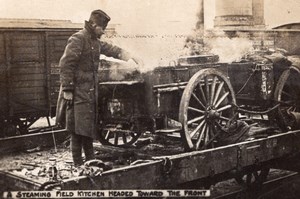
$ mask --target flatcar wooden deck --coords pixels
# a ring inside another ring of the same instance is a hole
[[[59,183],[60,188],[64,190],[87,190],[96,189],[100,190],[117,189],[151,189],[176,188],[184,186],[188,186],[191,181],[194,185],[198,185],[207,181],[232,178],[247,168],[252,167],[259,170],[264,167],[270,167],[283,168],[285,164],[278,164],[290,156],[295,164],[299,161],[295,158],[300,152],[300,130],[277,134],[264,138],[229,145],[207,150],[190,152],[181,152],[178,146],[174,155],[174,148],[169,148],[165,145],[169,150],[165,155],[155,155],[161,149],[152,150],[149,148],[143,150],[134,148],[122,149],[113,149],[116,147],[107,147],[96,144],[97,154],[102,157],[109,156],[109,151],[119,153],[121,158],[126,153],[128,159],[135,157],[134,161],[115,167],[111,170],[105,171],[100,175],[95,177],[79,176],[66,179],[62,179]],[[12,190],[37,190],[41,188],[42,184],[40,180],[30,179],[15,174],[6,169],[0,172],[0,183],[2,188]]]

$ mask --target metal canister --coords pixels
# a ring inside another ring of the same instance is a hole
[[[58,179],[58,170],[56,164],[56,158],[49,158],[49,163],[50,165],[48,169],[48,173],[47,171],[49,178],[49,180],[53,181],[57,181]]]

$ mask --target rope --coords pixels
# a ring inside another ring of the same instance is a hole
[[[257,70],[254,70],[248,78],[244,84],[236,94],[240,94],[240,91],[241,93],[244,88],[245,88],[249,81],[255,73]]]

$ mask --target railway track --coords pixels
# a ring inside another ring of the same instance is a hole
[[[246,199],[255,199],[253,198],[262,199],[285,198],[283,199],[292,198],[298,198],[299,196],[299,192],[295,191],[296,188],[297,190],[297,186],[295,186],[295,182],[299,183],[300,181],[300,174],[296,172],[293,172],[289,173],[282,176],[267,180],[268,181],[264,182],[260,190],[254,189],[256,190],[244,188],[241,188],[237,190],[231,191],[222,195],[212,196],[212,198],[217,199],[235,199],[239,198]]]

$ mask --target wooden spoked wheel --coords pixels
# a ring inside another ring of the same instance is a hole
[[[299,85],[300,77],[300,72],[298,68],[294,67],[290,67],[290,68],[284,71],[281,75],[279,79],[274,92],[274,96],[275,102],[279,103],[280,105],[276,116],[277,122],[280,128],[286,131],[291,130],[299,129],[300,111],[300,83]]]
[[[120,147],[128,147],[135,143],[138,140],[142,133],[135,128],[137,127],[133,124],[107,124],[101,130],[99,135],[99,139],[102,144]]]
[[[233,89],[227,77],[221,72],[215,69],[208,68],[199,71],[195,74],[193,76],[188,83],[183,93],[180,104],[179,115],[179,121],[181,122],[182,126],[181,136],[187,150],[199,150],[213,147],[218,137],[228,126],[235,116],[234,112],[236,101]]]

